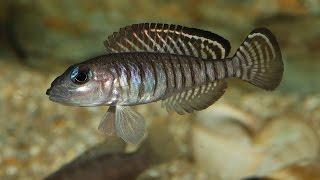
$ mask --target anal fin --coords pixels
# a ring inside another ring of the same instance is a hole
[[[163,105],[167,108],[168,111],[174,110],[175,111],[179,114],[184,114],[205,109],[211,105],[221,97],[224,93],[227,86],[226,82],[222,80],[220,81],[215,81],[215,82],[204,85],[185,91],[181,92],[166,99],[162,101]]]

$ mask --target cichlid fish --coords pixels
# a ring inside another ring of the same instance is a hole
[[[179,115],[205,109],[211,105],[223,95],[227,86],[226,79],[231,78],[239,78],[254,85],[266,90],[274,90],[279,84],[282,78],[283,66],[281,52],[275,37],[267,28],[259,28],[252,31],[247,37],[232,57],[228,57],[230,50],[230,45],[229,41],[218,35],[208,31],[175,25],[148,23],[127,26],[114,33],[104,43],[108,53],[71,66],[60,76],[55,79],[46,93],[52,101],[67,105],[78,106],[92,106],[105,105],[110,106],[99,125],[98,129],[106,134],[111,135],[115,134],[120,137],[126,142],[136,144],[140,142],[146,133],[145,121],[141,115],[133,110],[130,106],[149,103],[161,100],[163,105],[169,110],[175,110]]]

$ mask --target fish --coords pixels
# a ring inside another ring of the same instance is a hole
[[[98,127],[99,131],[107,135],[115,135],[121,138],[127,143],[138,144],[146,137],[146,125],[143,116],[134,110],[132,106],[161,101],[163,107],[170,111],[174,111],[181,115],[205,109],[213,104],[223,95],[227,87],[227,79],[237,78],[268,91],[276,89],[282,80],[284,67],[280,48],[276,38],[271,31],[264,27],[254,29],[244,40],[233,56],[228,57],[231,47],[229,41],[219,35],[209,31],[174,24],[154,23],[141,23],[126,26],[109,36],[104,42],[106,53],[77,64],[72,65],[61,75],[54,80],[46,93],[51,101],[72,106],[109,106]]]

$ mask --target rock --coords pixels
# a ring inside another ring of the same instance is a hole
[[[181,160],[176,160],[172,161],[156,166],[152,167],[148,169],[144,172],[137,178],[138,180],[159,179],[172,179],[199,180],[207,180],[209,179],[207,175],[207,174],[200,170],[191,163],[180,159]]]
[[[52,174],[45,178],[46,180],[69,179],[75,179],[80,180],[93,179],[97,180],[110,179],[117,180],[134,179],[145,169],[150,166],[151,160],[150,153],[150,149],[148,149],[148,145],[144,144],[137,152],[127,154],[123,152],[124,147],[120,148],[120,149],[113,152],[109,149],[114,149],[117,145],[117,144],[106,142],[86,151],[86,152],[71,162],[63,166],[58,170]]]
[[[210,175],[210,178],[227,179],[238,179],[253,176],[267,176],[274,171],[293,164],[297,162],[310,161],[318,158],[318,154],[320,146],[317,134],[309,124],[302,120],[291,118],[280,117],[266,123],[258,131],[250,133],[249,129],[253,129],[247,124],[242,124],[243,120],[238,120],[237,117],[232,115],[234,111],[232,108],[224,108],[224,112],[211,110],[211,118],[208,116],[198,116],[198,121],[192,128],[193,155],[196,163],[199,167]]]
[[[284,168],[274,172],[269,176],[275,179],[283,179],[302,180],[306,179],[311,180],[316,180],[320,178],[320,172],[319,174],[320,165],[319,161],[313,161],[315,162],[303,163],[298,163],[285,167]]]

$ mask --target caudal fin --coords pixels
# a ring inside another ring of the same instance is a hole
[[[264,28],[259,28],[252,31],[247,37],[241,45],[237,51],[233,58],[234,63],[239,64],[239,70],[237,74],[238,77],[248,82],[266,90],[274,90],[280,83],[282,78],[283,72],[283,65],[281,52],[279,46],[275,37],[268,29]]]

